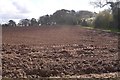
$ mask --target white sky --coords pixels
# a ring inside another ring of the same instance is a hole
[[[7,22],[11,19],[16,21],[17,23],[20,19],[24,19],[26,18],[31,19],[29,18],[34,18],[38,19],[40,16],[48,14],[53,14],[56,10],[65,9],[78,11],[81,10],[87,10],[95,12],[97,12],[102,9],[94,8],[91,4],[90,6],[90,1],[96,1],[94,0],[0,0],[0,23],[4,23]]]

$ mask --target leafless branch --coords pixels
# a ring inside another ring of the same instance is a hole
[[[101,8],[107,5],[107,2],[106,4],[102,4],[102,2],[90,2],[91,5],[94,5],[94,7],[100,7]]]

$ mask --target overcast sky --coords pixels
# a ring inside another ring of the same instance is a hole
[[[95,12],[97,12],[101,9],[97,8],[94,8],[91,4],[90,6],[90,1],[95,1],[93,0],[0,0],[0,23],[3,23],[7,22],[11,19],[16,21],[17,23],[20,19],[24,19],[26,18],[31,19],[29,18],[34,18],[38,19],[39,17],[43,15],[50,14],[54,13],[56,10],[65,9],[78,11],[81,10],[87,10]]]

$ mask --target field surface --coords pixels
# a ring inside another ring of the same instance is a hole
[[[118,58],[118,34],[99,30],[82,28],[77,26],[44,26],[42,27],[12,27],[10,28],[6,27],[2,29],[2,58],[2,76],[5,78],[30,78],[51,77],[63,77],[78,76],[82,75],[91,74],[111,73],[111,76],[110,75],[104,76],[103,77],[115,77],[118,75],[115,73],[120,71],[120,66]],[[114,73],[117,75],[112,75],[112,73]]]

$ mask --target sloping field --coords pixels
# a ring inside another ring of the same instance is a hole
[[[43,27],[16,27],[6,28],[8,27],[3,28],[3,35],[2,42],[3,40],[2,56],[3,54],[2,61],[2,70],[2,74],[4,78],[30,78],[51,77],[63,77],[68,76],[66,77],[74,76],[78,76],[86,74],[91,74],[98,73],[96,74],[106,73],[110,73],[119,72],[120,70],[120,62],[118,59],[118,34],[105,32],[100,30],[89,29],[81,28],[77,26],[45,26]],[[112,77],[110,76],[105,76],[108,77]]]

